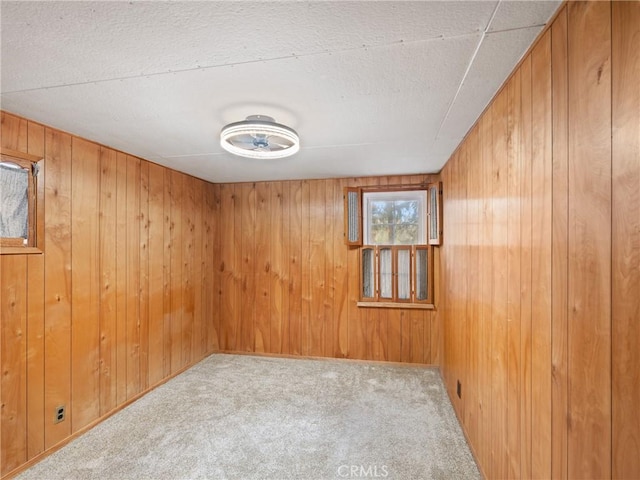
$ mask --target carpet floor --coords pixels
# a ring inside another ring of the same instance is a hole
[[[21,474],[17,479],[119,479],[329,479],[352,478],[428,479],[473,479],[481,477],[436,369],[325,360],[309,360],[215,354],[154,390]]]

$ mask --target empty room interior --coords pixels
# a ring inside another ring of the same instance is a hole
[[[640,479],[640,129],[640,1],[386,1],[28,2],[0,1],[0,80],[0,479],[286,479],[391,478],[400,479]]]

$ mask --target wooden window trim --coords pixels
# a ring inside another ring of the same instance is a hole
[[[436,310],[435,306],[434,304],[424,303],[385,302],[371,301],[357,301],[357,307],[364,308],[379,308],[402,309],[411,309],[432,310]]]
[[[21,239],[5,238],[0,238],[0,254],[38,254],[42,253],[42,239],[44,235],[44,194],[43,169],[41,168],[37,178],[32,174],[29,175],[28,193],[28,208],[29,222],[28,243],[25,245]],[[42,159],[41,157],[5,148],[0,148],[0,161],[16,164],[23,168],[29,169],[30,174],[34,164],[38,164]],[[42,167],[41,163],[38,167]]]

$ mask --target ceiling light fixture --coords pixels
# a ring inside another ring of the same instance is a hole
[[[220,143],[222,148],[235,155],[251,158],[266,159],[274,159],[288,157],[299,151],[300,145],[298,134],[293,129],[275,122],[274,118],[263,115],[250,115],[243,121],[228,124],[222,130]]]

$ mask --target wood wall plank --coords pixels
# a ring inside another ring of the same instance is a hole
[[[1,468],[0,474],[4,475],[23,463],[27,460],[27,370],[26,366],[27,334],[27,260],[25,256],[5,255],[0,258],[0,277],[3,287],[3,294],[0,298],[0,335],[2,343],[1,361],[3,367],[0,381],[2,385],[0,402],[2,406],[0,414],[2,418],[2,450],[0,458]]]
[[[260,221],[256,223],[255,238],[255,264],[256,268],[255,275],[256,279],[255,302],[254,347],[256,352],[269,352],[271,348],[270,318],[271,304],[270,294],[271,290],[270,272],[271,268],[270,254],[271,244],[269,223]],[[261,182],[256,185],[256,206],[255,219],[268,219],[270,214],[271,197],[268,183]]]
[[[194,333],[194,321],[195,291],[193,275],[194,265],[194,245],[195,241],[194,232],[195,209],[194,196],[194,178],[186,175],[182,175],[183,192],[182,201],[180,207],[182,210],[182,229],[178,234],[182,243],[182,255],[181,260],[182,270],[181,275],[182,303],[183,307],[182,311],[181,342],[181,366],[186,366],[191,362],[192,340]]]
[[[185,309],[182,271],[183,267],[182,259],[183,253],[183,246],[182,227],[183,217],[182,213],[184,195],[183,184],[184,174],[175,171],[170,173],[170,204],[171,225],[170,229],[171,241],[170,279],[171,313],[170,341],[171,349],[171,374],[179,371],[184,366],[182,355],[183,331],[183,314]]]
[[[128,252],[127,233],[127,156],[119,151],[116,155],[116,358],[116,403],[119,405],[125,402],[127,398],[127,309],[128,304],[127,275]]]
[[[568,336],[568,302],[567,298],[568,282],[568,203],[569,196],[568,175],[568,111],[567,16],[565,7],[558,16],[551,29],[552,54],[553,136],[552,237],[552,256],[553,260],[552,279],[552,396],[552,474],[554,478],[566,479],[568,474],[567,467],[567,444],[568,426],[566,420],[566,412],[568,408],[567,348]]]
[[[139,305],[138,324],[139,346],[139,391],[146,391],[149,386],[149,261],[149,163],[145,161],[140,161],[139,194],[139,263],[139,296],[138,301]]]
[[[213,328],[210,343],[210,347],[212,351],[221,350],[221,344],[221,283],[222,273],[218,261],[218,256],[221,249],[220,221],[221,217],[220,208],[221,210],[221,192],[220,185],[212,185],[213,195],[213,203],[211,211],[213,215],[210,235],[212,239],[213,249],[211,257],[207,259],[207,263],[211,265],[213,269],[214,275],[213,279],[214,283],[214,292],[212,308],[212,316]]]
[[[532,405],[532,473],[534,478],[548,478],[551,474],[551,432],[549,420],[551,415],[551,263],[552,153],[551,135],[552,131],[551,110],[552,106],[551,87],[551,53],[550,32],[547,31],[532,52],[532,148],[533,152],[531,173],[532,179],[532,293],[533,299],[532,312]]]
[[[256,304],[255,300],[257,292],[258,276],[256,267],[257,263],[256,250],[256,211],[257,201],[255,184],[245,184],[240,187],[240,195],[242,199],[242,207],[241,225],[242,239],[240,247],[242,251],[242,262],[240,270],[242,285],[242,298],[246,299],[242,303],[238,326],[239,331],[238,336],[239,341],[238,350],[247,351],[252,351],[255,344],[254,336],[255,332]]]
[[[149,336],[148,367],[149,385],[155,385],[164,378],[164,349],[165,333],[164,310],[164,257],[165,253],[164,222],[164,169],[156,164],[149,164],[149,208],[148,212],[149,230],[149,240],[148,244],[149,258]]]
[[[521,159],[520,167],[521,207],[520,222],[521,230],[520,307],[520,321],[521,327],[520,350],[521,365],[520,374],[521,425],[520,457],[522,478],[532,478],[531,452],[532,448],[532,412],[531,408],[532,394],[532,262],[532,131],[532,92],[531,55],[522,62],[521,73],[521,145],[520,149]]]
[[[521,478],[520,422],[521,414],[520,386],[521,352],[521,284],[521,226],[520,222],[521,206],[521,163],[520,145],[521,125],[521,77],[519,69],[514,74],[507,86],[508,106],[507,171],[507,277],[508,281],[507,296],[507,433],[508,478]]]
[[[568,107],[569,136],[568,151],[569,181],[568,240],[568,306],[568,361],[570,426],[568,436],[568,478],[605,478],[611,475],[611,188],[611,4],[602,1],[568,4],[568,82],[569,86]]]
[[[289,211],[289,241],[290,245],[289,252],[290,257],[289,264],[289,318],[290,354],[295,355],[300,355],[302,351],[302,334],[303,330],[302,317],[302,264],[303,260],[301,247],[302,237],[301,231],[302,227],[302,207],[301,203],[302,185],[300,181],[291,182],[289,196],[290,200]]]
[[[98,250],[99,254],[99,280],[100,296],[99,309],[100,321],[99,325],[100,345],[100,415],[104,415],[113,409],[117,404],[116,389],[117,369],[117,296],[116,286],[117,276],[117,254],[116,250],[117,242],[117,214],[117,155],[115,151],[102,147],[100,151],[100,193]]]
[[[189,359],[192,361],[197,358],[201,358],[206,350],[207,336],[207,331],[203,323],[203,306],[202,291],[208,292],[210,298],[212,291],[212,285],[208,285],[205,291],[205,280],[203,250],[204,241],[207,234],[204,230],[203,215],[207,207],[208,203],[204,197],[204,192],[205,182],[198,179],[194,179],[194,185],[193,208],[194,212],[193,221],[193,257],[192,280],[194,304],[193,309],[193,315],[194,317],[191,348]]]
[[[27,418],[28,460],[45,450],[44,433],[45,429],[44,390],[44,372],[45,368],[44,345],[44,323],[45,319],[44,300],[44,255],[30,255],[27,259],[27,273],[29,281],[27,291],[27,388]],[[27,134],[28,153],[43,158],[45,154],[45,131],[44,126],[28,121]],[[44,200],[44,189],[46,177],[45,162],[41,161],[37,182],[38,198]],[[44,215],[39,215],[37,219],[37,233],[38,243],[41,248],[46,249],[44,242]]]
[[[71,231],[72,317],[71,354],[72,404],[72,433],[82,428],[100,416],[100,324],[95,320],[99,318],[100,306],[100,259],[98,255],[99,237],[100,183],[100,149],[98,145],[74,137],[72,141]]]
[[[492,425],[491,421],[492,403],[492,390],[485,387],[492,383],[492,323],[493,288],[491,267],[492,263],[493,226],[492,193],[493,188],[491,171],[492,167],[492,120],[493,116],[491,107],[482,118],[480,126],[481,146],[481,163],[478,167],[482,182],[481,187],[483,194],[480,201],[481,215],[480,214],[481,226],[480,230],[481,248],[480,263],[482,272],[480,277],[482,305],[480,314],[481,322],[481,331],[478,336],[480,344],[479,367],[479,384],[481,388],[479,394],[479,402],[480,406],[478,432],[479,443],[477,447],[481,465],[483,465],[485,474],[491,477],[493,463],[491,459],[491,441]],[[447,264],[446,249],[441,253],[444,257],[441,261]],[[447,280],[451,274],[447,265]],[[456,233],[451,229],[449,235]],[[447,191],[448,185],[443,187]]]
[[[173,243],[173,225],[171,212],[172,204],[172,172],[164,168],[163,173],[163,237],[164,241],[163,248],[163,260],[162,264],[163,276],[163,377],[167,377],[171,374],[172,360],[172,285],[171,279],[172,257],[174,248]]]
[[[141,164],[140,160],[134,157],[126,156],[126,163],[126,220],[126,307],[125,334],[126,354],[125,358],[126,364],[126,399],[131,398],[141,392],[140,351],[140,303],[139,299],[140,291],[140,260],[141,256],[140,245],[140,182]]]
[[[612,145],[612,207],[613,217],[612,240],[612,387],[612,478],[629,479],[640,477],[640,422],[637,407],[640,403],[640,324],[640,297],[637,293],[640,288],[640,218],[640,84],[637,80],[640,76],[640,2],[614,2],[612,6],[612,130],[613,134]]]
[[[309,192],[310,237],[309,258],[310,265],[309,270],[311,294],[310,303],[310,345],[309,354],[313,356],[323,356],[324,352],[325,328],[326,330],[324,311],[324,298],[326,294],[325,277],[325,267],[326,259],[323,246],[324,236],[326,194],[323,181],[318,180],[309,182],[310,187]]]
[[[494,387],[492,391],[492,423],[496,425],[492,439],[492,453],[494,464],[493,475],[497,478],[508,478],[507,443],[508,439],[507,422],[507,378],[508,372],[507,341],[508,337],[507,322],[508,258],[507,251],[508,225],[507,206],[506,202],[508,173],[507,161],[508,113],[507,89],[503,89],[495,99],[492,115],[493,147],[492,169],[493,185],[492,198],[493,220],[493,237],[495,241],[493,251],[493,294],[492,303],[493,307],[492,318],[492,380]]]
[[[45,152],[46,172],[45,199],[45,243],[46,249],[45,259],[45,342],[44,349],[47,366],[45,373],[45,448],[50,448],[71,435],[71,405],[71,230],[71,136],[47,129],[45,133]],[[67,414],[65,421],[53,424],[55,409],[60,406],[66,406]]]

